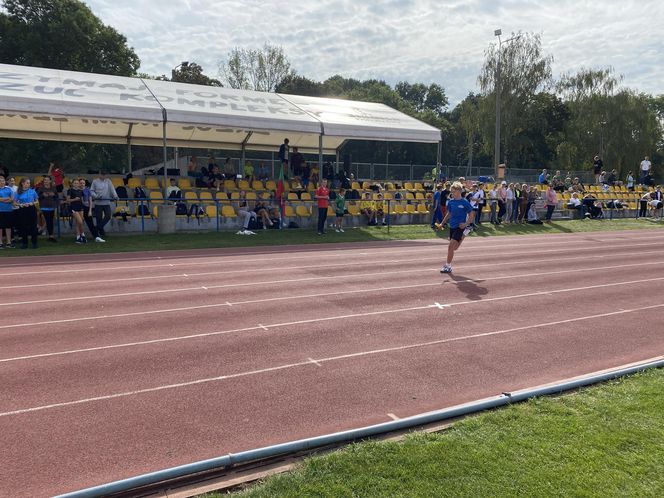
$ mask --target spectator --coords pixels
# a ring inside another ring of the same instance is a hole
[[[304,162],[304,156],[299,152],[297,147],[293,147],[293,151],[290,157],[290,162],[292,170],[293,176],[302,176],[302,166]]]
[[[241,221],[242,225],[242,229],[235,234],[242,235],[255,235],[255,232],[249,230],[249,225],[252,219],[257,219],[256,211],[250,209],[246,197],[246,193],[244,190],[239,192],[240,198],[238,204],[238,209],[237,211],[238,217]]]
[[[650,203],[650,206],[652,210],[652,218],[656,218],[658,211],[660,219],[662,216],[662,209],[664,205],[664,198],[660,186],[657,186],[655,191],[650,194],[652,199]]]
[[[38,196],[40,209],[45,219],[49,242],[58,242],[54,235],[54,222],[55,212],[58,206],[59,197],[54,184],[50,176],[44,176],[42,182],[42,186],[36,189]]]
[[[599,155],[594,156],[593,165],[593,170],[595,177],[595,182],[596,184],[600,184],[600,179],[599,177],[603,170],[603,162]]]
[[[627,176],[626,179],[626,184],[628,191],[634,192],[635,188],[635,180],[632,171],[629,171]]]
[[[30,237],[33,249],[37,249],[37,209],[38,197],[36,191],[30,187],[30,179],[26,178],[22,178],[19,182],[15,199],[15,203],[18,208],[15,214],[17,224],[21,238],[21,249],[28,249],[28,237]]]
[[[647,216],[647,212],[649,205],[650,207],[650,201],[653,199],[651,198],[650,193],[646,193],[640,198],[639,203],[639,209],[638,216],[636,217],[642,218]]]
[[[528,194],[528,198],[527,211],[525,211],[529,214],[532,206],[535,205],[540,196],[539,197],[539,192],[537,186],[531,186],[529,189]]]
[[[585,213],[584,210],[584,206],[580,198],[578,193],[574,192],[566,205],[567,208],[571,210],[577,210],[581,218],[584,218]]]
[[[243,169],[243,173],[244,179],[250,182],[254,181],[254,168],[251,162],[250,161],[246,161]]]
[[[0,165],[0,176],[2,176],[6,180],[9,176],[9,171],[7,167],[1,164]]]
[[[66,202],[68,203],[72,213],[72,217],[75,223],[74,228],[76,236],[75,243],[80,244],[88,243],[84,233],[84,218],[83,211],[84,213],[83,196],[83,192],[80,186],[80,181],[77,179],[72,180],[70,188],[66,192]]]
[[[94,180],[90,188],[92,195],[92,199],[94,203],[94,214],[96,219],[97,235],[95,239],[96,242],[104,242],[106,237],[104,228],[111,218],[111,201],[118,201],[118,196],[110,179],[106,177],[106,170],[100,170],[99,177]]]
[[[500,224],[499,223],[497,215],[498,203],[498,187],[494,184],[490,190],[489,193],[490,218],[490,223],[496,225]]]
[[[431,228],[435,228],[435,223],[440,224],[444,216],[444,208],[443,203],[446,202],[446,198],[443,202],[442,196],[443,194],[443,186],[441,182],[436,185],[436,189],[433,195],[432,203]]]
[[[330,181],[334,180],[334,169],[331,163],[327,161],[324,165],[323,170],[323,174],[324,178]]]
[[[344,231],[342,227],[344,214],[345,214],[345,189],[341,188],[338,192],[334,200],[336,220],[335,218],[335,230],[338,234],[339,232],[343,233]]]
[[[177,184],[177,180],[174,178],[170,178],[169,181],[170,185],[166,189],[167,198],[174,200],[180,199],[182,195],[181,190]]]
[[[198,166],[197,161],[198,163],[197,156],[191,156],[190,160],[187,166],[187,173],[189,177],[197,177],[201,174],[197,171]]]
[[[279,148],[278,157],[280,161],[283,173],[285,178],[288,178],[289,172],[289,139],[285,137],[283,144],[281,144]]]
[[[364,195],[364,199],[360,203],[360,214],[367,216],[367,223],[370,227],[376,224],[375,220],[374,205],[371,199],[371,193],[367,192]]]
[[[476,216],[474,220],[477,225],[481,225],[481,219],[483,210],[486,203],[484,187],[484,184],[480,182],[477,185],[477,190],[473,193],[473,197],[475,201]]]
[[[651,176],[652,170],[651,163],[648,156],[645,156],[643,161],[640,164],[641,180],[641,184],[648,185],[650,184],[646,182],[646,177]]]
[[[514,188],[514,184],[510,183],[505,190],[506,198],[505,196],[506,218],[506,222],[511,223],[513,215],[514,203],[515,199]]]
[[[94,205],[90,188],[90,183],[83,178],[79,178],[79,185],[82,191],[83,215],[84,221],[88,228],[93,239],[98,239],[98,233],[94,222],[93,213],[93,209]]]
[[[263,161],[260,161],[257,170],[256,175],[258,180],[262,181],[266,181],[270,179],[270,174],[269,170]]]
[[[569,191],[571,189],[572,185],[572,180],[570,176],[566,176],[565,180],[564,181],[564,189],[565,191]]]
[[[545,219],[545,222],[549,224],[551,223],[552,215],[557,205],[557,194],[552,185],[549,185],[546,194],[546,200],[545,204],[546,204],[547,211]]]
[[[311,169],[308,163],[305,161],[302,166],[302,174],[301,178],[302,184],[305,189],[307,188],[309,183],[310,183]]]
[[[62,193],[64,189],[64,178],[65,174],[63,168],[57,165],[53,162],[49,163],[48,175],[55,179],[54,180],[55,185],[57,193]]]
[[[329,195],[330,191],[327,187],[327,180],[322,179],[318,188],[315,192],[315,200],[317,201],[318,213],[318,221],[317,232],[319,236],[324,234],[325,223],[327,216],[327,209],[329,205]]]
[[[12,238],[13,212],[13,206],[15,199],[15,193],[6,183],[6,179],[4,175],[0,175],[0,249],[5,248],[13,248]],[[3,235],[7,243],[3,245]]]
[[[524,183],[521,187],[521,194],[519,198],[519,206],[518,220],[521,224],[525,221],[528,209],[528,198],[530,189],[528,185]]]
[[[236,178],[236,172],[231,159],[230,157],[227,157],[224,164],[223,176],[221,177],[227,180],[235,180]],[[219,188],[218,185],[217,188]]]
[[[257,201],[254,206],[254,211],[258,217],[262,220],[263,229],[267,229],[268,226],[271,227],[274,225],[270,217],[270,212],[269,208],[265,203],[261,201]]]
[[[595,219],[599,219],[603,217],[603,214],[601,205],[595,196],[591,193],[590,193],[583,197],[584,210],[586,219],[589,217]]]
[[[378,224],[378,219],[380,219],[381,225],[384,226],[386,225],[384,201],[381,193],[376,193],[376,200],[374,203],[374,216],[375,224]]]
[[[506,213],[507,200],[507,186],[506,181],[503,181],[500,186],[497,192],[498,202],[498,224],[501,224]]]
[[[535,203],[531,203],[529,208],[528,210],[527,219],[527,223],[530,224],[541,225],[544,223],[540,220],[539,220],[537,212]]]
[[[318,184],[320,177],[318,163],[315,163],[311,166],[309,176],[309,181],[315,185]]]
[[[606,172],[602,170],[598,178],[598,184],[603,185],[605,185],[607,182],[606,178],[607,178]]]
[[[538,178],[538,183],[544,185],[548,185],[549,181],[549,176],[551,176],[547,173],[547,169],[543,169]]]
[[[607,176],[607,183],[612,186],[621,186],[622,182],[618,181],[618,175],[616,169],[613,169]]]
[[[513,223],[517,223],[518,219],[518,216],[520,201],[522,195],[521,188],[521,184],[515,183],[513,187],[514,194],[514,198],[512,212],[512,217],[510,221]]]

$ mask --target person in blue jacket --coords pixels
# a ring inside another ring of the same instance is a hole
[[[20,179],[14,203],[18,208],[15,212],[16,221],[21,237],[21,249],[28,249],[28,237],[30,237],[33,248],[37,249],[37,228],[38,220],[37,213],[38,195],[34,189],[30,187],[30,178],[22,178]]]

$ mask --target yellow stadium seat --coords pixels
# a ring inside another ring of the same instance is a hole
[[[332,207],[333,206],[328,206],[328,210],[327,211],[328,217],[332,217],[336,216],[336,212],[335,211]]]
[[[133,189],[134,188],[141,186],[141,179],[139,178],[134,177],[129,179],[128,180],[128,187]]]
[[[190,179],[188,177],[178,178],[178,185],[180,189],[184,190],[191,189],[192,187]]]
[[[369,190],[371,187],[371,183],[366,181],[362,183],[362,189],[367,190]]]
[[[301,195],[301,200],[304,201],[311,201],[312,199],[311,194],[308,192],[303,192]]]
[[[411,192],[406,192],[406,199],[409,200],[414,200],[415,198],[414,194]]]
[[[236,188],[236,184],[234,180],[225,180],[224,183],[224,189],[227,190],[231,190]]]
[[[276,182],[272,180],[268,180],[265,185],[265,188],[268,190],[276,190]]]
[[[361,187],[359,183],[355,181],[353,183],[352,181],[351,189],[357,190],[361,190]]]
[[[248,191],[250,192],[246,192],[246,199],[249,200],[256,200],[257,198],[257,193],[253,191]]]
[[[360,213],[359,207],[357,204],[353,203],[352,203],[347,206],[347,207],[349,214],[351,214],[353,216],[358,216]]]
[[[224,217],[232,218],[237,216],[235,210],[233,206],[227,205],[223,205],[222,207],[221,216]],[[210,207],[215,207],[213,206],[207,206]]]
[[[403,188],[407,190],[414,190],[414,188],[413,184],[409,182],[405,182]]]
[[[206,215],[211,218],[216,218],[217,216],[217,206],[215,205],[207,205],[205,208]]]
[[[421,203],[417,205],[417,212],[422,214],[427,213],[429,213],[429,211],[426,205],[427,204]]]
[[[287,199],[290,200],[299,200],[299,199],[296,193],[292,192],[289,192],[288,195]]]
[[[158,180],[154,177],[149,177],[145,179],[145,187],[149,189],[159,189],[160,187]]]
[[[259,180],[254,180],[252,183],[252,188],[255,190],[262,190],[264,189],[263,182]]]
[[[406,212],[409,214],[414,214],[416,213],[416,209],[414,204],[407,204],[406,207]]]
[[[117,188],[117,187],[125,185],[124,184],[123,179],[120,177],[112,177],[111,180],[113,186]]]
[[[215,193],[215,199],[219,201],[227,201],[228,199],[228,194],[225,192],[219,191]]]
[[[296,215],[302,217],[309,217],[311,214],[308,207],[302,206],[303,205],[299,205],[297,206],[296,207]]]
[[[241,190],[247,190],[251,189],[250,183],[246,180],[240,180],[238,183],[238,188]]]
[[[390,192],[385,192],[383,198],[384,196],[384,200],[393,200],[393,194]]]
[[[149,195],[149,199],[155,201],[163,200],[163,194],[161,191],[157,190],[152,190],[154,191],[150,191]]]
[[[286,217],[293,217],[295,216],[295,212],[292,206],[290,205],[286,205],[285,208],[285,213],[284,213]]]
[[[238,191],[233,191],[232,193],[231,191],[230,199],[233,200],[239,200],[240,198],[240,192]]]
[[[424,194],[421,192],[417,192],[415,195],[415,199],[420,200],[424,200]]]
[[[414,189],[418,191],[424,191],[424,187],[423,187],[422,183],[415,183],[414,185]]]
[[[260,198],[263,200],[269,200],[271,199],[271,195],[270,192],[264,192],[260,194]]]
[[[395,206],[395,213],[398,214],[405,214],[406,211],[403,205],[404,204],[398,203]]]
[[[199,198],[201,202],[209,202],[213,201],[213,197],[211,192],[206,190],[202,190],[199,194]]]
[[[184,194],[184,199],[188,201],[198,201],[198,195],[193,191],[186,191]]]

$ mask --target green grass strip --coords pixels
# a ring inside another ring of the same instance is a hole
[[[272,497],[535,497],[664,497],[664,369],[650,371],[565,395],[536,399],[461,420],[444,432],[429,434],[415,433],[398,442],[369,442],[353,444],[331,454],[307,459],[291,472],[271,477],[264,482],[234,496],[257,498]],[[226,496],[213,493],[204,495],[208,498]]]
[[[58,243],[51,243],[40,237],[38,249],[0,249],[0,257],[5,256],[84,254],[137,251],[211,248],[224,248],[335,243],[446,238],[448,231],[434,232],[426,225],[401,225],[391,227],[388,234],[387,227],[367,227],[347,228],[343,234],[330,231],[320,237],[313,230],[297,229],[271,230],[259,230],[255,236],[236,236],[235,231],[178,233],[170,235],[150,234],[123,234],[109,233],[105,244],[90,242],[85,245],[76,245],[72,235],[63,236]],[[549,225],[538,226],[528,225],[503,225],[495,227],[487,223],[483,224],[479,230],[473,233],[472,237],[485,237],[501,235],[521,235],[608,231],[636,229],[664,229],[664,222],[644,219],[629,219],[610,220],[571,220],[555,222]]]

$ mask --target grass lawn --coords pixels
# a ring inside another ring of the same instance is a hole
[[[354,444],[331,454],[309,458],[292,472],[275,476],[234,496],[253,497],[415,497],[540,496],[664,497],[664,369],[658,369],[565,395],[542,398],[464,419],[443,432],[431,434],[414,434],[399,442],[370,442]],[[204,496],[208,498],[227,496],[213,493]]]
[[[272,230],[258,231],[256,236],[235,236],[235,231],[178,233],[171,235],[149,234],[135,234],[129,235],[110,233],[105,244],[90,242],[86,245],[78,245],[74,243],[73,236],[65,236],[57,243],[51,243],[40,237],[38,250],[6,249],[0,250],[0,256],[10,256],[75,254],[180,249],[243,247],[348,242],[354,242],[446,238],[448,231],[434,232],[426,225],[401,225],[392,227],[388,233],[387,227],[368,227],[348,228],[345,233],[336,233],[332,231],[323,236],[318,236],[313,230],[297,229]],[[471,236],[479,236],[544,234],[633,229],[664,229],[664,222],[644,219],[637,220],[630,218],[610,220],[568,220],[540,226],[526,225],[504,225],[496,228],[486,223]]]

